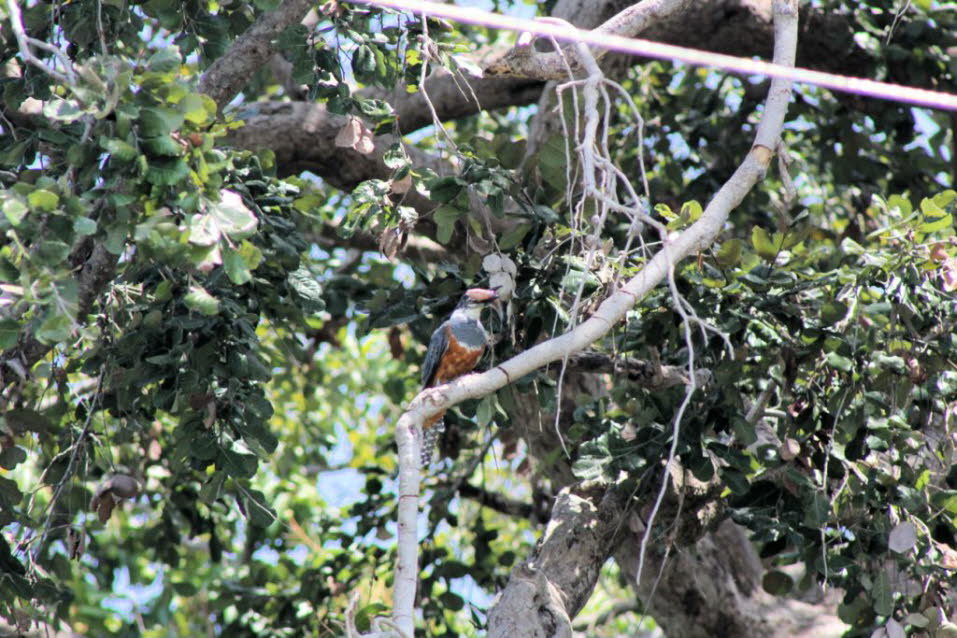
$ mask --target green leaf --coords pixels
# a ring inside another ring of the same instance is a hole
[[[499,249],[503,251],[507,251],[512,249],[519,245],[531,229],[533,227],[529,224],[517,224],[499,239],[498,244]]]
[[[43,114],[48,118],[66,123],[71,123],[82,117],[85,113],[74,100],[66,100],[59,98],[53,98],[45,103],[43,107]]]
[[[841,302],[835,301],[831,301],[824,304],[821,308],[821,320],[823,325],[830,326],[835,324],[843,319],[847,314],[848,310],[848,306]]]
[[[137,149],[132,145],[122,140],[114,138],[100,139],[100,146],[110,154],[112,158],[122,163],[128,163],[135,159],[138,155]]]
[[[772,261],[776,258],[780,248],[774,244],[765,230],[759,226],[753,226],[751,238],[753,248],[757,254],[768,261]]]
[[[793,588],[794,584],[793,578],[784,572],[777,570],[772,570],[765,573],[762,579],[762,586],[765,591],[775,596],[784,596],[790,593]]]
[[[450,591],[446,591],[439,596],[439,601],[444,609],[447,609],[453,611],[459,611],[464,608],[464,601],[462,597]]]
[[[957,191],[951,189],[947,189],[933,196],[934,203],[941,208],[945,208],[957,199]]]
[[[217,465],[231,477],[236,478],[251,478],[256,472],[258,465],[258,460],[256,456],[251,454],[245,454],[226,449],[222,449],[217,456],[216,461]]]
[[[208,96],[204,94],[190,93],[185,96],[177,105],[186,120],[198,126],[203,126],[215,118],[217,111],[216,103]]]
[[[190,218],[189,225],[189,243],[199,246],[212,246],[219,242],[221,236],[220,227],[213,215],[209,214],[195,215]]]
[[[493,396],[486,396],[480,401],[476,410],[476,422],[483,427],[487,426],[491,423],[495,413],[495,409],[494,404],[495,400]]]
[[[924,198],[921,202],[920,208],[925,218],[928,217],[933,218],[945,216],[946,212],[932,199],[928,198]]]
[[[59,203],[59,195],[44,189],[37,189],[27,195],[28,204],[32,210],[40,212],[49,212],[55,209]]]
[[[822,494],[817,492],[808,495],[804,500],[804,514],[803,523],[809,527],[817,529],[825,525],[829,517],[830,509],[830,504],[827,498]]]
[[[97,229],[97,224],[95,220],[85,217],[79,217],[74,219],[73,224],[73,229],[76,234],[84,236],[87,236],[95,234]]]
[[[853,363],[849,358],[842,356],[835,352],[827,352],[826,359],[828,365],[844,372],[850,372],[853,367]]]
[[[27,206],[17,199],[9,198],[3,204],[2,208],[5,216],[14,227],[18,226],[22,220],[30,210]]]
[[[0,351],[13,347],[17,342],[19,334],[20,326],[16,320],[8,318],[0,319]]]
[[[740,262],[743,245],[742,241],[738,239],[731,239],[724,242],[716,253],[716,261],[721,267],[726,268],[734,266]]]
[[[322,297],[322,289],[320,285],[312,274],[307,268],[300,266],[297,270],[290,272],[287,276],[287,281],[289,285],[303,303],[300,304],[303,311],[309,313],[314,313],[322,311],[326,306]]]
[[[220,202],[210,202],[208,206],[210,212],[215,219],[221,232],[232,239],[243,239],[253,234],[257,227],[258,221],[254,213],[244,204],[241,196],[234,191],[223,189],[220,193]]]
[[[198,286],[191,286],[189,291],[184,298],[184,302],[187,307],[192,310],[208,316],[216,315],[219,311],[219,301],[202,287]]]
[[[183,155],[185,150],[183,146],[172,138],[170,135],[160,135],[160,136],[144,138],[140,140],[140,145],[144,152],[152,156],[165,157],[179,157]]]
[[[221,491],[224,483],[227,477],[225,473],[216,473],[209,477],[208,481],[204,484],[200,490],[199,497],[204,503],[211,504],[220,497]]]
[[[874,611],[881,616],[887,616],[894,612],[893,599],[893,594],[886,569],[879,569],[871,591],[871,597],[873,604]]]
[[[462,216],[464,212],[454,206],[444,205],[437,208],[433,215],[433,220],[437,227],[436,240],[443,244],[447,244],[450,240],[454,230],[455,222]]]
[[[40,243],[35,253],[35,257],[38,262],[50,266],[56,266],[64,262],[69,255],[70,251],[70,246],[61,241],[53,240],[47,240]]]
[[[263,528],[267,527],[276,521],[277,517],[275,510],[269,506],[268,502],[265,496],[261,491],[253,489],[249,489],[244,496],[246,514],[251,525]],[[252,457],[254,461],[256,457]]]
[[[36,331],[35,336],[41,342],[47,345],[53,345],[65,341],[70,337],[73,323],[70,317],[65,314],[51,314],[43,321]]]
[[[177,184],[187,178],[190,172],[189,166],[181,159],[172,159],[174,160],[156,158],[150,161],[148,169],[145,177],[147,182],[156,185],[164,185],[168,186]]]
[[[249,270],[254,270],[259,267],[263,259],[263,255],[260,249],[255,245],[248,241],[243,241],[238,250],[238,251]]]
[[[181,128],[184,122],[184,118],[183,114],[175,110],[163,107],[149,107],[141,109],[138,119],[141,137],[148,138],[166,135]]]
[[[13,470],[16,466],[25,461],[26,461],[27,457],[25,450],[18,446],[13,446],[0,450],[0,467],[1,467],[7,470]]]
[[[9,507],[14,507],[22,501],[23,495],[19,489],[16,481],[0,476],[0,505],[5,504]],[[22,574],[24,573],[22,565],[12,557],[5,538],[0,534],[0,572],[7,572],[8,574],[12,571]]]
[[[687,222],[692,223],[696,221],[701,217],[703,210],[701,204],[694,200],[692,200],[683,204],[680,213],[681,217],[686,219]]]
[[[362,44],[355,51],[352,58],[352,68],[355,74],[356,78],[363,82],[371,81],[376,69],[376,58],[372,47],[366,44]]]
[[[895,194],[890,196],[887,201],[887,205],[888,209],[892,210],[896,208],[898,209],[903,217],[907,217],[912,213],[913,209],[911,202],[906,198],[900,195]]]
[[[223,255],[223,266],[230,280],[237,285],[241,285],[250,281],[252,277],[250,270],[242,256],[237,250],[227,249]]]
[[[554,135],[547,140],[538,153],[537,168],[545,182],[558,191],[564,191],[567,184],[568,163],[566,153],[566,141],[563,135]]]
[[[455,199],[464,187],[466,182],[455,176],[447,176],[433,179],[427,182],[426,185],[429,190],[431,200],[438,203],[446,203]]]
[[[124,224],[120,223],[115,223],[107,228],[107,236],[104,244],[108,251],[115,255],[121,255],[125,249],[129,231],[128,227]]]
[[[392,106],[385,101],[373,99],[361,99],[357,98],[356,103],[360,111],[364,115],[374,120],[380,120],[394,114]]]
[[[946,214],[941,217],[925,217],[925,221],[919,226],[919,230],[924,233],[931,233],[938,232],[953,226],[953,218],[951,214]]]
[[[942,490],[934,493],[931,497],[931,503],[936,507],[945,510],[951,514],[957,515],[957,490]]]
[[[27,159],[26,155],[31,146],[31,141],[29,138],[9,146],[0,152],[0,165],[7,166],[15,166],[21,164]]]
[[[166,73],[178,70],[182,62],[179,46],[173,45],[171,46],[165,46],[150,57],[147,62],[147,66],[150,71],[158,73]]]
[[[35,410],[23,408],[9,410],[2,416],[8,427],[12,430],[14,434],[19,435],[27,431],[39,433],[44,433],[53,430],[53,423],[45,416]]]

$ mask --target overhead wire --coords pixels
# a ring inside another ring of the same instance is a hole
[[[830,73],[797,67],[789,67],[768,62],[618,35],[601,31],[591,31],[557,23],[504,15],[473,8],[433,2],[428,0],[352,0],[357,4],[384,7],[442,18],[462,23],[527,33],[568,42],[579,42],[606,50],[665,60],[679,61],[690,65],[724,70],[745,75],[757,75],[791,80],[798,83],[818,86],[844,93],[910,104],[933,109],[957,111],[957,95],[891,83]]]

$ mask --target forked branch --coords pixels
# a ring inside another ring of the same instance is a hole
[[[393,620],[403,635],[411,637],[414,633],[414,601],[418,568],[416,525],[420,484],[416,430],[420,430],[425,419],[466,399],[483,397],[548,364],[583,350],[603,337],[624,318],[628,311],[667,277],[670,269],[688,256],[709,246],[719,235],[730,213],[765,175],[778,144],[791,92],[791,81],[777,78],[771,86],[752,149],[732,176],[713,197],[698,221],[661,249],[641,271],[603,301],[591,317],[569,332],[539,344],[484,373],[469,375],[444,386],[428,389],[417,396],[399,420],[396,429],[400,470],[399,479],[398,563],[395,584]],[[797,0],[776,0],[774,4],[776,24],[775,64],[793,67],[797,40]]]

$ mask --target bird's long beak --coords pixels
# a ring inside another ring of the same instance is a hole
[[[497,286],[489,290],[491,290],[495,295],[490,299],[491,303],[491,307],[495,310],[500,322],[504,322],[503,303],[502,298],[498,294],[498,288]]]

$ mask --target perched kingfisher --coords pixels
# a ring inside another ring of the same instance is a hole
[[[473,370],[482,356],[488,341],[488,336],[481,322],[481,311],[499,298],[495,289],[472,288],[467,290],[448,320],[442,323],[432,335],[422,367],[422,378],[423,388],[439,386]],[[427,467],[431,459],[432,451],[444,430],[444,411],[426,420],[423,426],[423,438],[421,452],[421,465]]]

